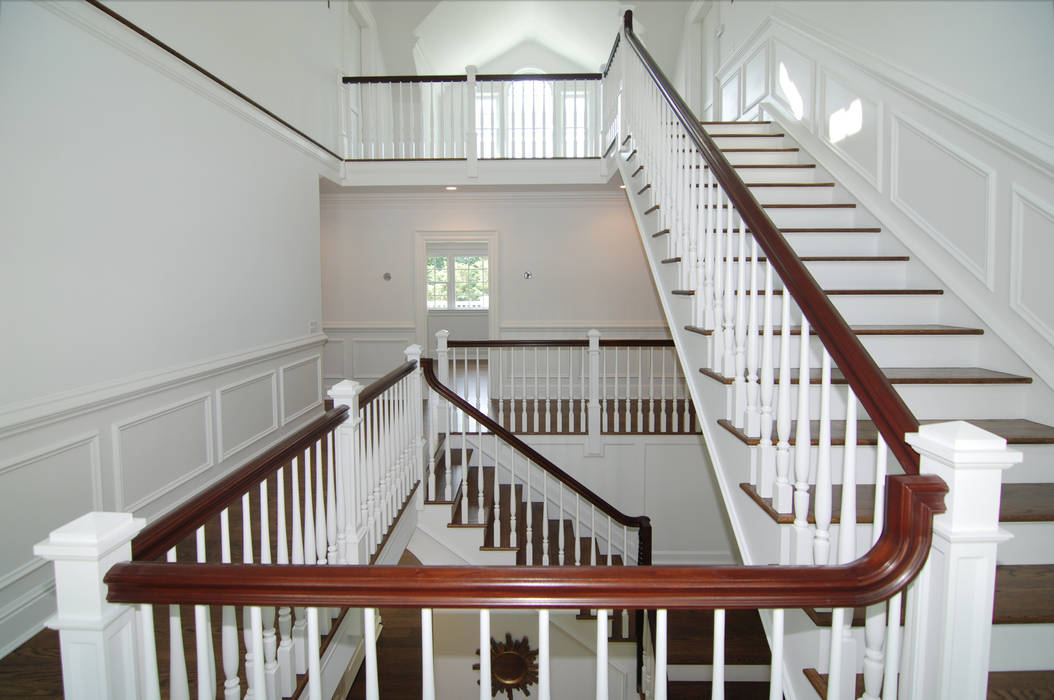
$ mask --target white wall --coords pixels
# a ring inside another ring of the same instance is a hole
[[[37,630],[52,606],[51,574],[29,550],[51,530],[91,509],[128,510],[152,518],[296,428],[320,410],[322,354],[318,175],[336,173],[334,160],[86,3],[4,3],[0,8],[0,224],[0,303],[6,335],[0,351],[0,506],[6,543],[0,550],[0,654]],[[114,6],[259,100],[327,143],[333,142],[335,88],[325,97],[314,88],[336,78],[335,67],[321,56],[340,56],[339,33],[320,34],[308,43],[305,35],[322,25],[306,19],[325,4],[213,4],[122,3]],[[295,40],[311,46],[305,54],[291,50]],[[272,43],[288,30],[288,41]]]
[[[724,30],[718,44],[723,61],[716,73],[715,115],[725,119],[753,119],[770,116],[894,235],[1049,385],[1054,385],[1054,316],[1045,282],[1054,229],[1054,128],[1049,117],[1054,104],[1047,67],[1054,64],[1054,8],[1047,2],[910,3],[862,2],[722,3],[710,13]]]
[[[418,338],[413,273],[416,232],[496,232],[499,263],[492,263],[492,284],[498,284],[498,299],[491,309],[501,337],[580,337],[591,327],[624,337],[665,335],[665,323],[642,252],[632,216],[621,189],[604,192],[590,191],[421,192],[324,195],[322,208],[323,320],[331,343],[327,348],[326,380],[342,376],[372,379],[390,369],[404,346]],[[523,278],[524,271],[532,272],[530,281]],[[392,281],[381,278],[388,271]]]

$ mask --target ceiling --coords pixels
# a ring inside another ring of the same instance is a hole
[[[665,71],[672,72],[681,41],[683,24],[690,0],[650,0],[632,5],[611,0],[371,0],[368,5],[376,21],[384,61],[388,74],[442,74],[463,73],[467,65],[474,65],[483,73],[506,73],[528,68],[549,72],[595,72],[607,59],[615,35],[620,25],[622,8],[634,8],[635,28]]]

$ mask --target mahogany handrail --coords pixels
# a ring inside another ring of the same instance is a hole
[[[467,75],[398,75],[394,76],[344,76],[341,80],[345,84],[421,83],[442,82],[467,82]],[[551,73],[547,74],[480,74],[475,77],[476,82],[547,80],[553,81],[560,80],[599,80],[603,78],[603,73]]]
[[[327,412],[217,483],[143,529],[132,541],[132,555],[134,560],[149,560],[160,556],[191,534],[206,521],[219,513],[235,499],[260,482],[277,469],[315,443],[319,437],[334,429],[347,418],[348,406],[339,406]]]
[[[114,565],[105,576],[108,600],[117,603],[259,605],[274,606],[446,608],[602,608],[731,609],[864,606],[884,601],[904,588],[919,573],[930,551],[933,515],[944,512],[945,482],[932,475],[889,476],[885,528],[875,547],[858,560],[841,566],[736,566],[714,567],[672,566],[630,567],[487,567],[319,566],[173,563],[138,561]]]
[[[468,415],[471,419],[488,429],[527,458],[562,482],[604,513],[620,524],[628,526],[641,528],[641,538],[646,526],[650,533],[650,519],[646,516],[630,516],[626,515],[550,461],[504,427],[472,405],[450,388],[439,381],[434,371],[434,358],[421,357],[421,365],[424,378],[430,387],[446,400]]]
[[[904,441],[905,434],[918,431],[919,422],[833,304],[717,146],[643,45],[633,32],[631,9],[624,14],[624,30],[627,39],[661,94],[680,122],[746,225],[825,346],[906,473],[919,474],[919,455]]]
[[[408,361],[388,373],[372,383],[360,392],[359,397],[359,404],[360,408],[368,404],[377,398],[385,391],[393,386],[401,379],[413,372],[417,365],[416,361]]]
[[[588,339],[550,339],[536,340],[524,339],[502,340],[447,340],[447,348],[460,347],[588,347],[589,343]],[[673,339],[600,339],[598,344],[602,347],[674,347]]]

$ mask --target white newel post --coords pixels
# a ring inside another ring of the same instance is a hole
[[[360,502],[368,496],[363,490],[363,465],[359,464],[358,435],[361,421],[358,398],[364,386],[353,380],[343,380],[327,391],[335,406],[349,406],[348,418],[337,427],[334,433],[335,468],[341,473],[344,490],[336,507],[344,509],[346,531],[344,541],[343,563],[358,564],[368,563],[369,545],[367,534],[367,524],[363,520]]]
[[[597,456],[601,454],[601,428],[600,381],[600,350],[599,341],[602,334],[596,329],[588,330],[589,374],[588,418],[588,430],[585,455]]]
[[[478,155],[476,131],[476,96],[477,82],[476,77],[478,71],[476,65],[468,65],[465,70],[467,76],[465,106],[465,142],[467,166],[467,176],[471,178],[478,178]]]
[[[47,625],[59,631],[65,697],[72,699],[107,698],[131,700],[140,697],[138,665],[138,630],[135,607],[107,602],[103,577],[114,564],[131,561],[131,539],[145,526],[145,520],[127,513],[91,512],[51,532],[49,538],[33,547],[36,555],[54,562],[57,605],[57,614]]]
[[[415,501],[417,510],[423,509],[427,482],[424,470],[424,452],[426,443],[423,432],[424,405],[423,400],[423,378],[420,362],[422,351],[422,347],[416,343],[407,347],[404,352],[407,361],[415,364],[409,397],[411,414],[412,446],[414,450],[413,474],[418,483]]]
[[[981,700],[986,696],[995,578],[997,544],[1011,537],[998,526],[1002,471],[1021,461],[1022,453],[1006,449],[1006,440],[963,421],[922,426],[918,432],[905,437],[921,456],[920,473],[940,476],[948,485],[947,512],[935,517],[931,553],[922,571],[909,589],[901,697],[917,700]]]
[[[437,376],[441,384],[448,385],[449,366],[448,345],[447,345],[450,332],[446,329],[435,332],[437,342],[436,349]]]

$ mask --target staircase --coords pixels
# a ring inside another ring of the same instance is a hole
[[[1003,437],[1024,455],[1024,462],[1005,473],[1000,512],[1001,526],[1015,536],[999,548],[989,686],[989,698],[1054,697],[1054,488],[1050,467],[1054,451],[1054,402],[1050,388],[1034,381],[1025,365],[1002,340],[991,336],[964,305],[945,291],[939,282],[792,141],[776,122],[703,123],[704,127],[922,424],[961,419]],[[683,256],[671,253],[668,228],[658,222],[662,198],[637,153],[638,144],[628,136],[617,159],[656,282],[691,385],[692,391],[738,540],[747,563],[813,563],[787,543],[795,517],[791,510],[774,507],[772,487],[757,478],[759,442],[725,410],[735,402],[734,377],[684,349],[715,342],[688,305],[698,289],[687,287]],[[858,531],[872,529],[874,474],[870,484],[861,480],[856,490]],[[751,260],[732,248],[732,216],[728,217],[728,280],[750,276]],[[831,376],[831,416],[846,414],[845,378],[835,369]],[[812,360],[806,382],[812,417],[821,398],[819,362]],[[797,669],[821,697],[826,697],[826,672],[813,667]],[[876,425],[861,419],[857,427],[856,445],[876,445]],[[832,621],[829,611],[806,610],[818,640]],[[836,452],[845,442],[845,421],[831,421],[831,446]],[[852,632],[863,648],[864,610],[855,611]],[[815,463],[810,472],[810,505],[815,506]],[[793,359],[792,387],[799,387],[798,364]],[[777,306],[784,291],[777,279],[773,292]],[[808,432],[812,445],[819,445],[817,425]],[[715,216],[722,216],[729,206],[716,204]],[[813,339],[809,353],[817,358],[819,346]],[[833,501],[842,498],[836,476]],[[783,543],[776,547],[762,544],[763,538]],[[815,512],[809,508],[809,525],[815,527]],[[800,326],[789,331],[800,338]],[[835,511],[831,526],[840,524]],[[768,261],[759,252],[758,265]],[[783,339],[777,323],[776,341]]]

